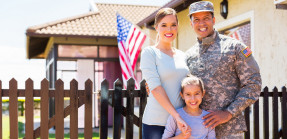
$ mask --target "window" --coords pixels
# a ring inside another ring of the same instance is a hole
[[[235,26],[231,28],[230,28],[219,32],[222,34],[229,36],[238,40],[242,42],[246,45],[250,47],[251,47],[251,35],[250,22],[246,22],[248,23],[244,23],[240,25]]]
[[[78,58],[87,57],[94,58],[98,57],[98,47],[96,46],[84,46],[68,45],[59,45],[58,48],[58,56],[61,57],[67,57]]]

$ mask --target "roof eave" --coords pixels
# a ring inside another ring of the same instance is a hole
[[[145,23],[149,23],[153,21],[155,17],[157,12],[162,8],[164,8],[168,7],[173,8],[178,5],[184,2],[186,0],[172,0],[166,4],[165,5],[161,7],[150,15],[144,19],[140,21],[137,25],[141,27],[145,25],[147,24]]]
[[[172,0],[157,10],[147,17],[142,20],[138,23],[136,24],[141,27],[145,26],[149,26],[147,25],[154,21],[156,14],[160,9],[170,7],[168,8],[173,8],[177,10],[178,11],[176,12],[180,12],[182,9],[182,7],[185,8],[187,7],[192,3],[200,0]],[[181,8],[178,8],[179,6]],[[181,6],[182,4],[183,6]],[[180,9],[178,10],[176,9]]]
[[[113,39],[117,37],[118,36],[105,36],[89,35],[79,35],[63,34],[40,34],[32,32],[27,32],[26,35],[30,37],[68,37],[83,38],[102,38]]]

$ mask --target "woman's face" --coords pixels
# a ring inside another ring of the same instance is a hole
[[[177,20],[175,15],[168,15],[166,16],[162,19],[160,21],[156,26],[156,31],[158,32],[159,36],[159,41],[162,42],[169,43],[173,41],[176,37],[177,35],[178,25]]]

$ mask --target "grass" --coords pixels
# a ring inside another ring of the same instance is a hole
[[[2,120],[3,124],[2,122],[3,134],[3,139],[9,139],[10,137],[10,129],[9,120],[9,116],[2,115]],[[18,132],[19,138],[22,138],[26,135],[24,134],[23,134],[25,123],[24,125],[24,120],[25,118],[21,116],[19,116],[18,119]],[[99,133],[93,133],[93,139],[99,139]],[[79,133],[78,138],[80,139],[84,139],[84,133]],[[49,134],[49,139],[56,139],[55,134]],[[64,139],[68,139],[70,138],[70,134],[68,133],[69,134],[64,134]],[[37,118],[39,118],[38,116]]]

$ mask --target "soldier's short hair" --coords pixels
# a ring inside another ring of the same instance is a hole
[[[192,14],[200,12],[210,12],[213,18],[214,16],[214,7],[212,3],[208,1],[198,1],[200,2],[195,2],[190,5],[189,8],[189,12],[188,16],[189,16],[191,20]]]

